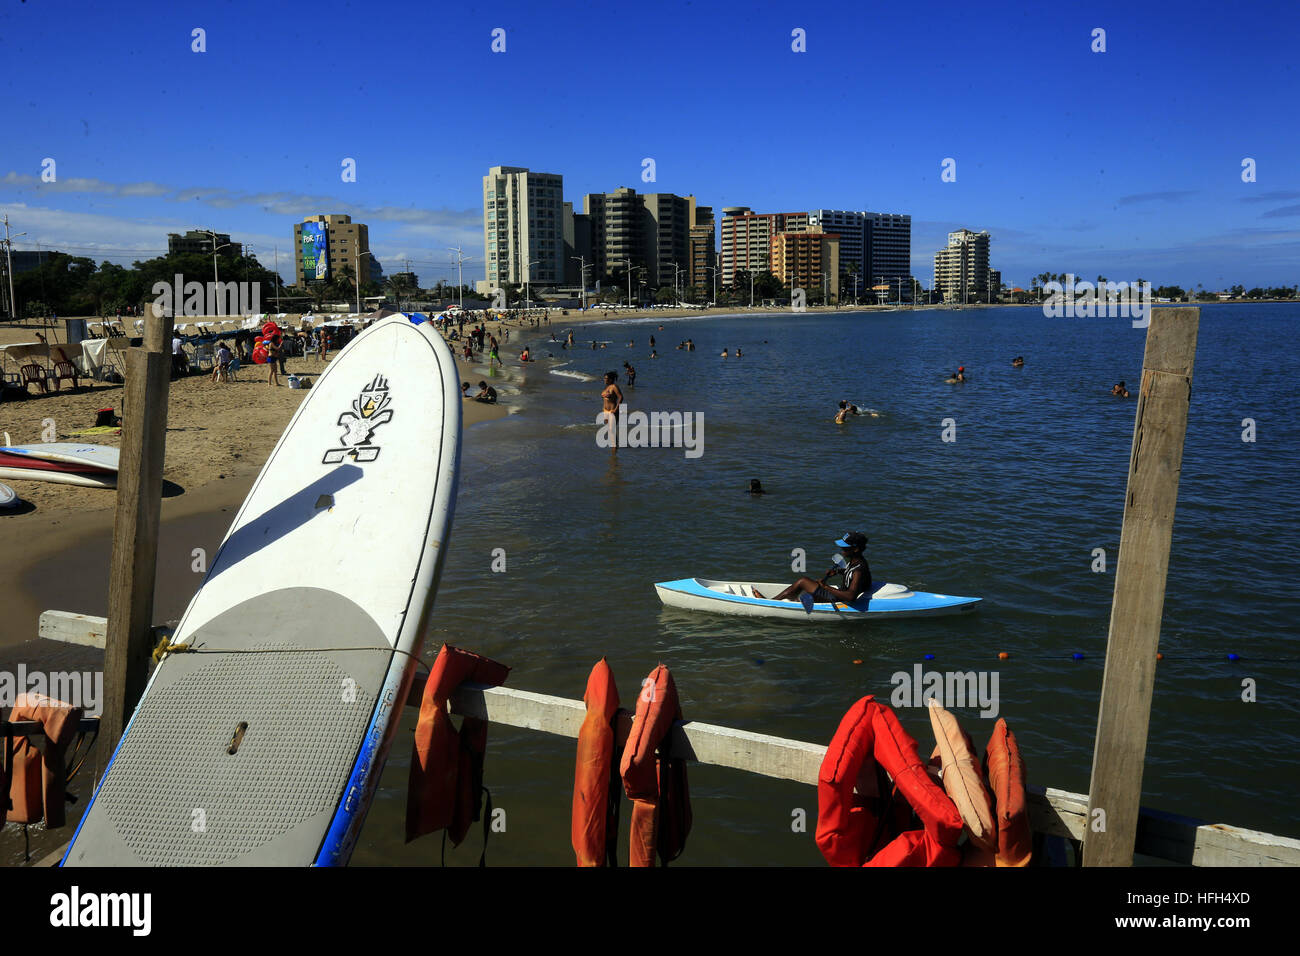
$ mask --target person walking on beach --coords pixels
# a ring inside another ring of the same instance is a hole
[[[620,407],[624,401],[624,396],[617,384],[618,377],[616,372],[610,371],[604,375],[605,387],[602,392],[603,409],[609,429],[611,447],[617,448],[617,421]]]

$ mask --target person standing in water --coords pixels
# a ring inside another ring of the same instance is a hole
[[[625,361],[623,364],[627,378],[627,383],[630,387],[635,385],[636,372],[635,368],[630,365],[630,363]]]
[[[617,384],[618,377],[616,372],[610,371],[604,375],[605,387],[602,392],[603,411],[609,428],[611,447],[617,448],[617,426],[619,410],[624,401],[624,396]]]

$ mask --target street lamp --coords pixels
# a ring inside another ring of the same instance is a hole
[[[582,310],[586,312],[586,306],[585,257],[581,256],[569,257],[569,258],[580,262],[580,281],[582,288]]]
[[[12,261],[12,239],[28,234],[25,232],[16,234],[11,237],[9,230],[9,221],[7,213],[4,217],[6,254],[9,295],[9,310],[11,319],[17,320],[16,309],[16,303],[14,295]]]
[[[532,260],[527,263],[525,279],[525,311],[527,311],[530,305],[530,291],[531,267],[536,264],[540,264],[544,260]]]
[[[712,273],[713,283],[713,295],[712,304],[715,308],[717,305],[717,276],[720,269],[716,267],[706,267],[706,269]]]
[[[638,271],[643,267],[633,267],[630,257],[624,259],[627,269],[628,291],[628,307],[632,308],[632,276],[634,271]]]
[[[209,230],[201,230],[210,236],[213,245],[212,256],[213,254],[214,282],[214,286],[218,281],[217,258],[217,254],[219,250],[229,247],[234,244],[228,243],[223,244],[219,246],[216,245],[217,234],[213,231]]]
[[[454,251],[457,255],[458,283],[458,303],[459,307],[463,308],[463,279],[462,266],[463,262],[473,258],[473,256],[467,256],[462,253],[462,247],[447,247],[449,251]]]
[[[678,278],[681,272],[687,271],[678,266],[674,260],[673,266],[675,271],[674,274],[674,294],[676,301],[676,306],[681,307],[681,298],[678,294]]]

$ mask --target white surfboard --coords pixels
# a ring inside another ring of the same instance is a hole
[[[115,489],[117,476],[114,472],[91,473],[49,471],[26,468],[12,468],[0,466],[0,478],[11,480],[26,480],[109,489]]]
[[[461,428],[459,382],[451,352],[428,323],[414,325],[400,315],[377,323],[348,344],[320,376],[267,461],[172,637],[188,651],[170,654],[156,669],[64,858],[64,865],[338,865],[346,863],[365,817],[413,676],[443,560],[455,499]]]
[[[116,472],[119,467],[120,450],[116,447],[93,444],[61,443],[44,443],[19,446],[0,446],[0,454],[16,455],[34,459],[96,468]]]

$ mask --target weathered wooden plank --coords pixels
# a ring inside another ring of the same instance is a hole
[[[1089,819],[1104,820],[1104,829],[1085,831],[1084,866],[1131,866],[1137,836],[1142,779],[1171,540],[1190,397],[1199,315],[1199,308],[1152,309],[1137,408],[1091,776]]]
[[[42,613],[39,618],[38,637],[103,649],[105,645],[107,618],[54,610],[49,610]]]
[[[124,417],[109,582],[109,609],[105,653],[103,722],[96,763],[102,773],[146,684],[152,649],[152,620],[171,358],[168,350],[174,318],[153,304],[146,308],[145,347],[128,350],[123,412]]]

